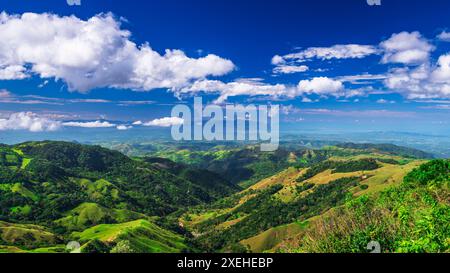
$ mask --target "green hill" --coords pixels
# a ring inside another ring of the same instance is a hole
[[[110,209],[102,207],[97,204],[93,203],[84,203],[72,210],[66,213],[66,216],[53,222],[58,226],[62,227],[69,232],[74,231],[81,231],[89,227],[104,223],[121,223],[139,219],[147,218],[144,214],[122,209]]]
[[[0,246],[3,245],[15,246],[16,248],[20,247],[28,249],[33,249],[50,245],[55,245],[61,242],[61,239],[46,228],[41,226],[36,225],[24,224],[16,224],[0,221]]]
[[[153,220],[186,207],[209,203],[237,191],[239,189],[212,172],[199,170],[195,168],[167,162],[167,166],[150,160],[142,159],[132,159],[118,152],[95,146],[90,146],[73,143],[44,141],[46,142],[29,142],[13,146],[2,145],[0,151],[0,220],[20,224],[34,223],[41,226],[45,226],[62,238],[67,238],[73,231],[82,231],[91,227],[103,224],[119,224],[140,219]],[[5,245],[20,246],[23,251],[35,249],[39,246],[26,242],[17,244],[10,240],[6,240]],[[19,233],[20,229],[15,229],[15,233],[30,237],[38,232]],[[174,247],[163,247],[164,243],[160,249],[174,251]],[[45,246],[53,246],[49,241]]]
[[[220,146],[209,144],[170,146],[166,144],[166,151],[157,147],[143,157],[131,157],[101,147],[62,142],[29,142],[11,146],[0,145],[0,252],[35,253],[55,253],[66,252],[65,245],[71,241],[79,241],[83,252],[117,253],[228,252],[366,252],[367,243],[373,240],[380,241],[385,252],[448,252],[450,239],[449,161],[442,160],[428,161],[427,154],[416,150],[389,145],[355,144],[340,144],[319,149],[312,149],[293,144],[285,146],[273,153],[262,153],[254,146]]]
[[[226,202],[222,207],[212,206],[208,209],[192,210],[193,214],[185,214],[180,220],[197,237],[197,241],[208,251],[230,251],[234,252],[251,251],[261,252],[266,251],[276,251],[289,244],[297,244],[312,236],[311,232],[325,229],[320,224],[339,222],[343,225],[351,225],[361,219],[351,219],[360,213],[355,210],[345,216],[337,215],[335,220],[329,220],[329,215],[334,215],[343,208],[366,199],[371,200],[388,192],[402,192],[408,184],[411,194],[419,194],[424,188],[416,183],[410,183],[411,177],[423,180],[425,184],[435,188],[435,196],[428,196],[429,201],[441,207],[435,212],[441,214],[439,221],[431,220],[430,224],[436,227],[436,232],[441,239],[428,238],[429,245],[438,245],[428,250],[424,248],[417,251],[445,251],[448,247],[449,230],[445,221],[450,215],[448,200],[448,172],[447,167],[434,168],[441,160],[418,167],[426,161],[416,160],[401,164],[395,159],[380,158],[375,154],[370,160],[357,157],[349,157],[345,160],[335,161],[330,164],[318,163],[301,170],[289,169],[263,181],[236,195],[234,202]],[[368,242],[379,238],[382,242],[384,231],[388,237],[389,230],[365,232],[374,236],[361,237],[358,248],[352,246],[336,248],[336,252],[364,252]],[[425,207],[417,213],[418,217],[410,225],[424,220],[422,213],[430,213],[431,207]],[[385,201],[386,206],[398,204],[399,207],[405,200],[392,196],[393,200]],[[413,248],[389,247],[390,251],[406,252],[415,252]],[[378,214],[378,208],[366,206],[365,215]],[[316,249],[307,247],[306,252],[330,252],[332,249]],[[340,227],[332,226],[321,235],[340,231]],[[340,242],[341,238],[338,234],[332,243],[324,240],[325,246]],[[409,233],[418,232],[412,229],[405,230],[403,235],[406,239]],[[414,211],[414,207],[421,203],[416,202],[405,207]],[[289,247],[288,252],[300,251],[304,248]],[[442,174],[437,184],[434,174]],[[385,220],[395,218],[392,216],[383,216]],[[316,243],[322,239],[314,239],[311,243]],[[202,215],[214,215],[203,218]],[[395,244],[406,244],[395,241]],[[429,169],[433,170],[431,175]],[[427,198],[425,194],[422,198]]]
[[[83,203],[89,202],[98,204],[105,207],[117,209],[125,209],[151,215],[165,215],[187,205],[196,205],[212,201],[236,191],[238,189],[224,180],[208,178],[209,183],[205,183],[202,172],[194,169],[184,172],[185,175],[178,175],[167,169],[148,162],[133,160],[119,153],[96,146],[85,146],[73,143],[55,142],[23,143],[13,147],[2,146],[2,152],[9,161],[3,161],[4,165],[0,165],[0,189],[3,197],[0,201],[0,219],[6,219],[19,221],[28,220],[43,222],[54,220],[62,217],[64,212],[71,210]],[[21,165],[28,158],[26,166]]]
[[[182,237],[171,232],[163,229],[152,223],[146,220],[138,220],[119,224],[103,224],[87,229],[82,232],[73,234],[72,237],[82,244],[81,252],[94,252],[97,250],[102,250],[109,249],[113,252],[147,253],[168,253],[179,252],[187,248]]]
[[[450,251],[450,161],[436,160],[425,164],[409,173],[402,184],[383,191],[377,195],[371,196],[364,195],[354,200],[349,201],[342,207],[317,219],[304,233],[293,240],[294,244],[288,242],[280,250],[284,252],[334,252],[338,253],[345,252],[365,252],[368,241],[377,241],[381,244],[383,252],[434,253]]]
[[[335,156],[341,156],[345,157],[361,155],[372,156],[376,154],[379,157],[397,157],[403,159],[432,159],[433,155],[419,150],[388,144],[360,144],[348,143],[338,144],[320,149],[313,149],[294,141],[282,144],[276,152],[261,152],[257,145],[215,145],[211,143],[201,144],[169,143],[146,145],[128,145],[126,149],[121,146],[112,146],[122,151],[134,150],[131,154],[143,154],[166,158],[172,161],[207,170],[217,173],[230,182],[246,188],[289,167],[296,166],[304,167],[314,163],[318,163]]]

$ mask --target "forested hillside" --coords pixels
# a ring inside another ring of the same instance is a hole
[[[48,228],[33,228],[26,232],[17,226],[2,228],[2,238],[7,243],[14,243],[18,240],[32,241],[31,246],[36,247],[48,243],[40,240],[40,230],[45,230],[46,234],[51,234],[52,242],[58,242],[75,231],[81,231],[99,224],[124,223],[130,221],[164,216],[185,207],[208,203],[237,191],[236,187],[218,176],[181,165],[173,166],[169,164],[165,165],[148,159],[134,160],[118,152],[112,151],[96,146],[87,146],[73,143],[55,142],[31,142],[13,146],[2,146],[0,152],[0,220],[20,224],[34,223]],[[26,234],[25,238],[15,238]],[[17,234],[11,238],[11,234]]]
[[[67,252],[66,244],[71,241],[80,242],[82,252],[122,253],[137,252],[151,253],[160,252],[366,252],[367,242],[378,241],[386,252],[448,252],[450,234],[449,161],[441,160],[427,161],[427,154],[400,147],[344,144],[316,149],[295,146],[270,153],[262,153],[255,146],[231,147],[203,147],[197,151],[184,148],[175,152],[158,150],[140,157],[129,157],[117,151],[75,143],[43,141],[0,147],[0,252]]]
[[[375,240],[382,245],[385,252],[445,252],[449,250],[450,229],[448,224],[450,219],[449,186],[449,161],[438,160],[427,163],[421,160],[413,160],[401,162],[392,158],[369,158],[359,159],[352,157],[346,160],[321,162],[304,169],[291,168],[270,178],[263,180],[249,189],[234,195],[207,208],[192,209],[179,220],[196,235],[198,244],[208,251],[243,252],[261,252],[265,251],[290,252],[366,252],[368,243]]]

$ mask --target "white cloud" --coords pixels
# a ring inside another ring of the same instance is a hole
[[[272,59],[271,63],[274,65],[281,65],[286,63],[286,62],[283,57],[279,55],[275,55]]]
[[[64,122],[63,125],[67,127],[72,127],[91,128],[109,128],[114,127],[117,125],[106,121],[100,121],[84,122],[77,121],[73,122]]]
[[[111,101],[102,99],[70,99],[72,100],[67,100],[67,102],[74,103],[95,103],[93,104],[102,103],[111,103]]]
[[[0,66],[0,80],[15,80],[24,79],[28,77],[25,72],[25,68],[21,65],[3,65],[5,66]]]
[[[382,74],[362,74],[331,78],[325,77],[317,77],[300,81],[297,86],[286,84],[267,84],[260,81],[255,82],[249,81],[245,82],[235,81],[226,83],[215,80],[198,80],[188,87],[180,89],[177,94],[202,92],[218,94],[217,103],[224,103],[229,97],[238,96],[266,96],[274,99],[285,98],[290,99],[311,94],[315,94],[324,97],[355,97],[369,94],[393,92],[403,94],[407,99],[450,98],[450,54],[441,56],[434,65],[431,54],[436,48],[418,32],[402,32],[393,35],[388,39],[380,43],[379,47],[363,45],[338,45],[330,47],[312,47],[299,52],[282,56],[276,54],[271,61],[275,67],[273,71],[277,74],[297,73],[309,69],[304,63],[314,58],[324,60],[350,58],[362,58],[374,54],[382,54],[382,63],[396,63],[403,64],[403,67],[395,67]],[[374,88],[373,84],[384,83],[386,88],[381,91]],[[354,88],[346,89],[344,83],[361,85],[361,88]],[[444,33],[441,38],[445,37]]]
[[[272,64],[276,66],[273,72],[276,74],[289,74],[303,72],[309,70],[309,67],[300,63],[314,59],[326,60],[335,59],[348,59],[363,58],[373,54],[377,54],[378,52],[376,47],[368,45],[347,44],[345,45],[336,45],[329,47],[311,47],[299,52],[288,54],[283,56],[275,55],[272,59]]]
[[[310,80],[304,80],[300,81],[297,88],[299,92],[304,93],[308,93],[308,94],[312,93],[322,95],[329,95],[340,96],[344,90],[344,86],[343,86],[342,82],[325,77],[317,77]]]
[[[379,53],[376,47],[370,45],[348,44],[344,45],[336,45],[329,47],[311,47],[299,52],[295,53],[288,54],[281,57],[279,56],[274,60],[282,61],[293,61],[291,60],[299,61],[303,61],[315,58],[322,60],[339,59],[349,59],[362,58]]]
[[[295,66],[297,65],[280,65],[282,66],[278,66],[272,71],[276,74],[291,74],[305,72],[309,70],[309,67],[305,65]]]
[[[431,79],[435,82],[441,83],[445,83],[450,84],[450,54],[446,54],[448,55],[443,55],[439,57],[437,64],[437,68],[433,71],[431,75]]]
[[[38,85],[38,88],[42,88],[46,86],[46,84],[47,86],[49,82],[50,81],[46,80],[44,82]]]
[[[184,119],[177,117],[164,117],[166,118],[156,119],[151,121],[143,124],[145,126],[166,127],[170,127],[176,125],[181,125],[184,123]]]
[[[258,96],[269,97],[273,99],[292,99],[298,97],[303,97],[303,101],[310,102],[309,98],[304,98],[304,94],[314,94],[323,96],[346,97],[358,96],[363,94],[363,89],[346,90],[342,82],[340,81],[325,77],[316,77],[309,80],[301,80],[297,86],[293,86],[281,84],[269,84],[260,82],[248,81],[236,81],[225,83],[221,81],[211,80],[206,80],[198,81],[189,87],[182,89],[178,92],[178,95],[188,94],[190,95],[194,95],[198,93],[207,93],[218,94],[219,96],[214,103],[224,103],[229,97],[242,96],[248,96],[253,97]]]
[[[134,128],[131,126],[123,125],[119,125],[115,128],[117,128],[117,130],[124,131]]]
[[[15,113],[11,114],[8,118],[4,119],[0,119],[0,131],[11,130],[27,130],[31,132],[54,131],[60,128],[61,125],[60,122],[49,119],[48,118],[40,117],[33,113],[29,112],[21,112],[19,113]]]
[[[182,50],[168,50],[162,55],[155,51],[147,44],[138,46],[130,39],[131,35],[129,31],[121,29],[120,23],[110,14],[103,14],[95,16],[85,21],[73,16],[62,17],[52,14],[25,13],[21,15],[9,15],[3,12],[0,17],[0,37],[0,79],[22,79],[34,74],[46,79],[51,78],[60,79],[67,83],[70,90],[83,92],[102,87],[121,88],[136,90],[149,90],[159,88],[177,89],[186,86],[191,81],[211,76],[220,76],[228,73],[235,68],[234,64],[228,60],[211,54],[201,58],[188,58]]]
[[[402,32],[397,34],[393,34],[388,40],[382,42],[380,45],[384,52],[384,55],[382,59],[382,63],[401,63],[409,65],[414,65],[426,63],[429,60],[430,54],[435,48],[418,32]]]
[[[443,31],[443,32],[438,35],[437,38],[442,41],[449,42],[450,42],[450,32]]]
[[[202,92],[209,93],[217,93],[220,95],[216,102],[217,103],[223,103],[230,97],[247,95],[245,96],[269,96],[274,98],[284,96],[288,96],[292,97],[295,96],[295,88],[290,88],[285,85],[281,84],[271,85],[258,82],[250,81],[237,81],[226,83],[220,81],[214,80],[201,80],[203,81],[198,81],[189,87],[180,90],[180,94],[187,93],[198,93]]]
[[[449,64],[450,58],[445,55],[439,58],[437,67],[433,67],[428,64],[424,64],[415,68],[399,68],[391,70],[388,74],[385,84],[389,89],[405,95],[409,99],[415,99],[450,98],[450,73]]]
[[[66,116],[52,115],[39,115],[35,113],[29,112],[19,112],[11,114],[5,118],[0,118],[0,131],[13,130],[27,130],[31,132],[56,131],[63,127],[97,128],[110,128],[115,127],[119,130],[128,130],[134,127],[127,125],[116,125],[107,121],[99,121],[87,122],[79,121],[63,122],[56,119],[62,118],[66,118]]]
[[[133,126],[134,125],[140,126],[138,125],[143,125],[143,122],[139,120],[140,121],[137,121],[133,122]]]

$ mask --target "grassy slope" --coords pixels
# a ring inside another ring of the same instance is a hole
[[[252,252],[261,253],[259,252],[271,251],[275,250],[277,246],[287,238],[290,238],[297,235],[305,230],[305,229],[308,224],[308,221],[299,223],[298,222],[273,228],[272,228],[256,236],[241,241],[241,244],[249,248]]]
[[[222,215],[232,212],[247,201],[254,197],[256,192],[262,191],[274,185],[282,185],[283,188],[274,195],[275,198],[284,202],[289,203],[308,194],[314,190],[314,189],[299,193],[296,191],[296,187],[301,184],[295,180],[306,170],[298,170],[295,168],[289,168],[284,171],[269,178],[263,180],[240,193],[240,199],[232,207],[210,210],[199,211],[194,215],[188,217],[190,221],[186,221],[185,217],[180,220],[194,234],[198,233],[196,229],[203,222],[215,217],[218,218]],[[306,182],[316,185],[323,185],[340,178],[351,177],[359,177],[363,178],[360,184],[369,186],[366,188],[362,188],[358,186],[351,189],[352,194],[356,197],[366,194],[373,194],[395,185],[399,185],[403,180],[404,176],[412,170],[425,162],[418,160],[408,160],[405,165],[395,165],[380,162],[380,168],[375,170],[344,173],[336,173],[332,174],[330,170],[318,174],[307,181]],[[250,248],[251,251],[257,252],[272,251],[277,249],[278,245],[304,232],[307,223],[315,220],[316,216],[302,223],[294,223],[271,228],[253,237],[242,240],[241,244]],[[242,217],[217,224],[215,228],[219,230],[224,230],[244,219],[245,215]],[[370,157],[366,155],[363,157],[359,156],[342,158],[339,160],[353,160]],[[383,155],[381,158],[390,158],[398,160],[402,158]],[[380,155],[375,154],[373,157],[380,158]]]
[[[103,224],[87,229],[82,232],[72,234],[75,239],[79,240],[82,244],[86,245],[93,240],[98,240],[106,244],[115,244],[122,240],[130,241],[131,246],[135,252],[150,253],[168,253],[179,252],[186,247],[186,246],[182,237],[171,232],[163,229],[152,223],[146,220],[138,220],[120,224]]]
[[[42,226],[25,224],[14,224],[0,221],[0,238],[1,240],[0,245],[7,244],[14,248],[15,246],[19,249],[24,248],[31,249],[49,245],[56,245],[60,240],[57,236],[52,233]]]
[[[343,206],[318,217],[300,234],[280,243],[279,250],[283,252],[346,252],[365,252],[367,243],[374,240],[380,242],[383,252],[427,252],[431,253],[444,252],[450,252],[450,181],[450,161],[436,160],[422,165],[412,171],[404,178],[403,183],[383,190],[376,194],[362,196],[348,202]]]
[[[56,221],[55,222],[56,225],[65,227],[69,231],[81,231],[93,225],[97,225],[103,223],[112,221],[117,223],[121,223],[134,220],[141,219],[145,218],[145,215],[127,210],[115,209],[109,209],[101,206],[95,203],[84,203],[76,208],[66,213],[67,216]]]
[[[122,224],[139,219],[149,220],[153,218],[142,212],[153,207],[157,211],[162,205],[175,206],[173,199],[184,205],[197,198],[209,199],[208,194],[220,197],[222,188],[217,189],[202,189],[193,182],[178,177],[165,170],[140,161],[135,161],[113,152],[96,147],[60,142],[31,142],[12,147],[4,145],[0,147],[0,165],[12,173],[2,172],[4,179],[0,179],[0,196],[2,203],[3,214],[1,219],[11,219],[11,222],[28,223],[37,223],[54,228],[53,231],[64,236],[60,243],[48,229],[26,227],[19,224],[3,224],[0,242],[0,251],[23,252],[64,252],[64,247],[57,244],[69,241],[68,235],[72,232],[88,230],[94,226],[98,227],[105,223],[104,229],[112,230],[116,226],[118,231]],[[139,252],[178,252],[185,248],[182,238],[149,222],[141,222],[120,235],[119,238],[126,237]],[[129,175],[125,167],[122,178],[119,167],[123,164],[127,163],[138,171]],[[67,172],[53,176],[53,166],[63,165]],[[153,199],[144,189],[145,186],[156,195]],[[72,159],[73,155],[82,149],[84,154]],[[132,175],[143,177],[133,177],[133,183],[124,181]],[[101,161],[110,169],[104,170]],[[90,168],[97,168],[101,171],[90,171]],[[157,200],[161,206],[154,205]],[[42,173],[43,178],[37,178]],[[188,196],[185,192],[192,192]],[[224,183],[223,188],[228,189]]]
[[[403,180],[404,176],[422,163],[422,161],[413,161],[406,165],[397,165],[385,164],[379,169],[370,171],[347,173],[343,174],[341,173],[331,174],[330,170],[317,175],[307,182],[317,184],[326,184],[331,181],[344,177],[362,176],[366,175],[370,177],[360,184],[370,186],[365,190],[358,187],[353,189],[354,196],[360,196],[366,194],[371,194],[376,193],[394,185],[399,185]],[[275,250],[280,243],[281,245],[284,241],[297,236],[304,231],[306,225],[298,225],[298,223],[291,224],[273,228],[256,236],[242,241],[241,243],[246,246],[250,246],[250,249],[255,252],[261,252]],[[281,191],[277,193],[278,197],[288,202],[293,198],[293,189],[296,184],[295,179],[297,176],[293,175],[291,171],[288,171],[269,179],[273,183],[266,183],[269,181],[262,181],[263,184],[257,184],[254,188],[262,188],[272,184],[282,182],[285,186]],[[317,217],[312,218],[308,221],[314,221]]]

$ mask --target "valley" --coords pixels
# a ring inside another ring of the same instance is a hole
[[[81,245],[80,252],[93,253],[257,252],[365,252],[367,243],[373,240],[382,241],[387,252],[449,252],[450,217],[449,194],[449,161],[432,159],[431,155],[417,150],[393,145],[339,143],[335,145],[312,149],[296,143],[284,144],[278,151],[267,153],[260,152],[256,145],[211,145],[207,143],[187,144],[166,143],[140,147],[138,155],[127,156],[119,152],[100,147],[67,142],[42,141],[0,146],[0,252],[35,253],[54,253],[67,252],[66,244],[74,240]],[[424,238],[422,225],[433,225],[431,238]],[[126,146],[114,147],[123,152]]]

